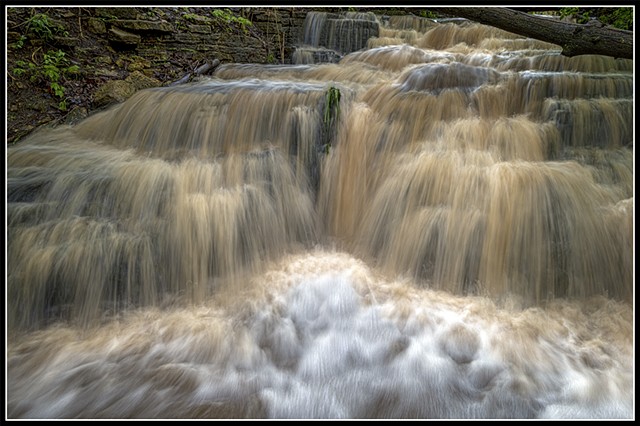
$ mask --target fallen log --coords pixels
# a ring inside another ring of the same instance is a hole
[[[178,80],[177,80],[167,85],[170,86],[175,86],[180,84],[184,84],[189,82],[196,76],[208,74],[217,68],[221,63],[219,59],[215,59],[212,61],[204,64],[198,67],[191,73],[186,74]]]
[[[203,75],[208,73],[213,70],[220,64],[220,60],[216,59],[215,58],[213,62],[208,62],[195,69],[195,75]]]

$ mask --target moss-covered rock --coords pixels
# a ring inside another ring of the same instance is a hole
[[[136,91],[148,88],[160,86],[161,82],[154,78],[149,77],[140,71],[135,71],[128,76],[125,81],[129,83],[133,86]]]
[[[104,107],[113,104],[123,102],[135,93],[136,89],[133,83],[122,80],[112,80],[104,84],[94,93],[93,100],[93,107],[98,108]]]
[[[104,21],[104,20],[97,18],[89,18],[88,17],[86,26],[88,30],[89,31],[95,34],[105,34],[107,31],[106,25]]]

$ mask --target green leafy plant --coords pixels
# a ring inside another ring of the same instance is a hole
[[[40,13],[34,15],[25,22],[25,34],[32,34],[36,37],[46,41],[54,40],[54,36],[60,35],[65,36],[69,35],[62,25],[56,24],[44,13]]]
[[[627,30],[633,30],[633,9],[629,7],[615,8],[599,8],[591,9],[575,7],[560,8],[558,12],[560,18],[573,17],[577,23],[582,24],[588,23],[592,19],[597,19],[604,24],[611,25],[617,28]]]
[[[27,37],[23,35],[20,35],[19,39],[14,43],[12,43],[10,47],[11,47],[14,49],[21,49],[24,45],[24,44],[27,39]]]
[[[561,19],[568,17],[574,18],[577,24],[584,24],[590,21],[589,11],[583,10],[577,7],[568,7],[559,9],[559,15]]]
[[[59,109],[66,110],[65,88],[60,81],[79,72],[79,67],[76,65],[70,65],[69,61],[66,57],[65,53],[61,50],[55,51],[51,50],[43,55],[42,62],[38,63],[30,61],[16,61],[16,67],[13,68],[13,74],[17,76],[29,76],[30,81],[37,83],[47,83],[50,91],[55,96],[61,99],[59,105]]]
[[[627,30],[633,30],[633,9],[628,7],[624,8],[616,8],[609,14],[604,14],[599,16],[598,19],[602,22],[613,26],[620,29]]]
[[[19,77],[29,72],[35,72],[36,66],[36,65],[30,62],[24,61],[17,61],[16,64],[17,66],[13,68],[13,74]]]
[[[559,15],[561,19],[567,17],[569,17],[575,15],[579,12],[579,8],[577,7],[567,7],[565,8],[561,8],[559,11]]]
[[[429,10],[421,10],[420,12],[420,16],[424,18],[433,19],[435,19],[439,16],[433,12]]]
[[[241,16],[238,16],[231,11],[232,10],[228,9],[214,9],[211,13],[214,18],[218,21],[225,24],[230,25],[235,25],[239,26],[243,33],[248,34],[248,27],[253,25],[251,21]]]

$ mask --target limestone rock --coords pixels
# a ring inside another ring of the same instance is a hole
[[[124,7],[98,7],[94,10],[96,16],[108,18],[125,19],[137,19],[139,12],[137,8]]]
[[[121,19],[113,22],[112,24],[117,27],[125,29],[129,31],[136,32],[147,32],[172,33],[174,30],[173,26],[169,23],[165,21],[153,21],[145,20]]]
[[[140,35],[130,33],[120,29],[113,27],[109,29],[109,41],[113,43],[118,44],[130,46],[137,46],[141,39]]]
[[[95,93],[93,99],[93,106],[96,108],[107,106],[111,104],[122,102],[130,97],[136,90],[134,85],[130,82],[122,80],[112,80],[101,86]]]
[[[146,89],[147,88],[160,86],[162,84],[157,79],[149,77],[139,71],[135,71],[130,74],[125,80],[127,82],[131,84],[134,88],[136,90]]]

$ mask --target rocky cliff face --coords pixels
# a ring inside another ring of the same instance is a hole
[[[303,38],[304,22],[308,9],[290,7],[217,9],[200,7],[147,8],[137,7],[76,7],[54,8],[11,7],[7,11],[7,65],[8,69],[7,128],[7,143],[15,142],[36,128],[45,124],[73,123],[94,111],[125,99],[137,90],[148,87],[163,86],[191,78],[213,61],[243,63],[291,63],[295,47]]]

